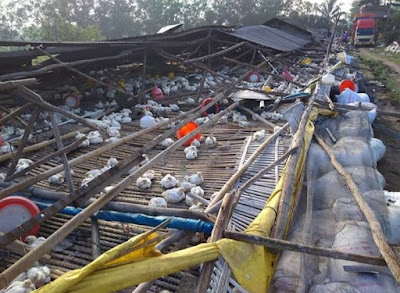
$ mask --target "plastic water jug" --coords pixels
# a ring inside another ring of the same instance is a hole
[[[156,123],[154,118],[148,115],[143,116],[140,120],[140,127],[143,128],[148,128],[154,126]]]

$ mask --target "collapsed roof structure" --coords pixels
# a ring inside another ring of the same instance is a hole
[[[0,156],[2,181],[0,193],[0,232],[1,260],[0,288],[23,286],[43,292],[159,292],[165,290],[177,292],[296,292],[300,288],[305,292],[396,292],[400,278],[398,257],[387,243],[397,241],[392,219],[397,217],[396,209],[387,205],[384,181],[375,164],[384,154],[384,146],[371,135],[371,125],[378,110],[367,102],[357,106],[334,103],[336,80],[357,79],[350,73],[348,58],[331,54],[326,42],[316,43],[310,33],[280,20],[274,19],[262,25],[239,27],[207,26],[176,33],[177,25],[165,29],[167,33],[98,42],[32,42],[0,41],[0,45],[18,47],[22,50],[0,53],[0,105],[5,114],[1,119],[3,143]]]

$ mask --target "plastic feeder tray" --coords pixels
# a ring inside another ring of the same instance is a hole
[[[208,114],[215,114],[219,112],[219,107],[218,102],[211,107],[202,113],[204,117],[205,116],[208,116]],[[208,98],[204,100],[203,101],[201,104],[202,109],[204,107],[209,103],[213,101],[213,99],[212,98]]]
[[[200,126],[193,121],[191,121],[179,129],[176,133],[176,137],[179,139],[187,135]],[[197,135],[183,144],[186,146],[190,146],[191,142],[192,143],[196,138],[199,142],[201,138],[201,134],[200,131]]]
[[[339,86],[339,90],[340,92],[344,91],[347,87],[348,88],[353,91],[356,91],[356,85],[353,81],[346,79],[342,81]]]
[[[18,196],[10,196],[0,200],[0,231],[6,233],[12,229],[20,225],[31,218],[39,214],[40,211],[36,204],[30,200],[26,198]],[[26,234],[21,237],[23,242],[28,235],[38,235],[40,228],[39,224],[33,228]]]

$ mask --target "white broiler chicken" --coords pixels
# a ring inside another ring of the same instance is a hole
[[[86,138],[80,145],[82,147],[87,147],[91,144],[90,143],[89,139],[87,139],[86,135],[79,132],[78,131],[75,137],[76,140],[77,138],[77,140],[83,137]]]
[[[204,179],[201,173],[202,172],[197,172],[196,174],[192,174],[188,176],[185,176],[185,179],[186,181],[196,185],[199,185],[203,183],[204,181]]]
[[[155,176],[155,171],[153,170],[148,170],[147,172],[143,174],[143,177],[145,177],[151,180],[153,180]]]
[[[247,121],[239,121],[239,123],[238,123],[240,127],[247,127],[251,124]]]
[[[205,145],[210,148],[213,148],[217,146],[217,141],[215,137],[214,136],[211,136],[207,137],[205,141]]]
[[[167,208],[167,202],[164,198],[160,197],[155,197],[150,200],[148,205],[151,207],[158,208]]]
[[[185,200],[185,204],[189,207],[190,207],[198,203],[198,201],[191,197],[187,195],[186,194]]]
[[[87,187],[89,182],[93,180],[95,177],[92,175],[88,175],[90,176],[87,176],[82,180],[81,187]]]
[[[121,137],[119,130],[116,130],[118,129],[112,127],[108,127],[107,130],[108,134],[110,137],[114,137],[118,138]]]
[[[0,152],[4,154],[12,152],[16,149],[15,148],[7,142],[5,142],[0,148]]]
[[[196,139],[194,139],[191,143],[191,144],[189,145],[194,146],[197,148],[201,147],[200,146],[200,141]]]
[[[203,208],[201,203],[199,202],[197,202],[197,203],[193,205],[188,209],[192,211],[203,212],[204,209]]]
[[[108,143],[113,143],[119,140],[120,139],[115,137],[111,137],[107,139],[104,141]]]
[[[255,141],[259,141],[258,142],[263,140],[265,137],[265,130],[261,130],[259,131],[258,131],[254,133],[252,138],[254,142]]]
[[[6,173],[0,173],[0,182],[3,182],[4,181],[6,177]]]
[[[29,293],[35,290],[36,290],[36,288],[30,279],[26,279],[28,280],[13,282],[10,286],[5,289],[4,293]]]
[[[169,189],[174,187],[177,186],[178,182],[178,181],[175,177],[170,174],[167,174],[162,178],[160,182],[163,188],[165,189]]]
[[[125,108],[121,110],[121,113],[126,113],[129,114],[127,115],[132,114],[132,110],[128,109],[129,108]]]
[[[141,189],[147,189],[151,187],[151,180],[149,178],[145,177],[139,177],[136,181],[136,185]]]
[[[145,154],[144,154],[141,156],[145,159],[143,160],[139,163],[139,165],[140,167],[145,165],[146,164],[150,161],[148,156]]]
[[[189,97],[187,100],[187,103],[190,104],[195,104],[195,100],[193,98]]]
[[[163,192],[162,195],[168,203],[177,203],[181,201],[185,198],[185,190],[183,187],[179,187],[177,188],[169,189]]]
[[[186,153],[185,157],[189,160],[193,160],[197,158],[198,156],[198,155],[197,151],[194,151],[193,150],[186,152]]]
[[[38,288],[39,288],[49,282],[50,282],[50,271],[48,267],[44,266],[39,266],[37,267],[32,267],[32,268],[28,270],[27,275],[28,279],[30,279],[37,289]]]
[[[101,175],[103,173],[98,169],[93,169],[85,173],[85,176],[88,177],[93,177],[95,178]]]
[[[118,119],[120,122],[122,119],[123,118],[119,116],[115,116],[113,120],[111,120],[111,124],[110,126],[118,130],[121,130],[121,126],[119,122],[118,123]]]
[[[123,117],[120,122],[124,124],[128,124],[132,122],[132,118],[130,117]]]
[[[204,195],[204,190],[199,186],[194,186],[196,187],[192,187],[190,191],[190,193],[194,195],[199,197],[203,197]]]
[[[196,146],[192,145],[187,147],[184,149],[185,154],[189,153],[187,152],[191,152],[195,151],[193,152],[198,152],[198,150]]]
[[[107,167],[111,168],[117,165],[118,164],[118,160],[116,158],[112,157],[110,158],[109,159],[106,164]]]
[[[170,104],[169,106],[171,110],[171,111],[175,112],[179,112],[179,110],[180,110],[178,105],[176,104]]]
[[[55,185],[59,185],[63,183],[64,181],[64,174],[60,173],[54,175],[50,177],[49,176],[48,182],[51,184]]]
[[[167,148],[173,144],[174,143],[173,139],[169,138],[167,138],[165,139],[159,144],[165,148]]]
[[[29,247],[34,248],[35,248],[41,245],[46,239],[43,237],[37,237],[33,235],[30,235],[26,237],[25,241],[28,245]]]
[[[188,192],[192,189],[191,188],[196,186],[196,185],[187,181],[183,181],[179,183],[179,187],[183,187],[184,188],[186,192]]]
[[[206,119],[205,117],[200,117],[196,119],[195,118],[195,123],[199,125],[205,124],[203,123],[207,120]]]
[[[91,144],[99,144],[103,142],[103,139],[100,133],[98,132],[100,131],[91,131],[87,136],[87,137]]]

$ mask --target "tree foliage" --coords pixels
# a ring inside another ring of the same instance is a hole
[[[163,26],[182,22],[186,29],[198,26],[219,24],[228,25],[238,25],[261,24],[272,17],[279,16],[304,27],[330,28],[332,16],[340,10],[337,0],[327,0],[321,5],[312,4],[306,0],[147,0],[14,0],[12,5],[5,7],[0,6],[0,16],[3,21],[0,24],[0,38],[5,39],[13,39],[22,37],[26,39],[69,40],[96,40],[104,38],[113,39],[144,34],[154,34]]]

